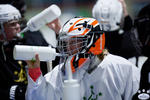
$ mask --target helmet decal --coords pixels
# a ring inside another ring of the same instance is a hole
[[[98,21],[96,20],[92,22],[91,25],[94,26],[98,24]],[[86,28],[82,35],[84,35],[91,29],[88,28]]]
[[[94,55],[98,55],[98,54],[102,53],[102,52],[104,48],[105,44],[102,43],[105,42],[105,34],[103,34],[97,41],[96,40],[94,44],[89,50],[89,52],[93,53]]]
[[[82,64],[88,59],[86,58],[80,58],[76,60],[76,57],[78,56],[73,56],[71,60],[71,68],[73,73],[77,70],[75,69],[82,67]]]
[[[77,30],[78,28],[79,27],[74,27],[76,24],[77,23],[82,20],[86,18],[82,18],[82,19],[77,20],[70,28],[68,32],[68,33],[74,30]]]

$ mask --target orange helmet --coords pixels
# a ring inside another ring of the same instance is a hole
[[[71,19],[65,23],[60,32],[58,40],[58,49],[61,53],[62,54],[66,55],[66,54],[70,56],[79,54],[80,55],[96,55],[101,54],[104,48],[105,42],[105,36],[103,32],[100,28],[100,26],[97,20],[93,18],[74,18],[72,19]]]

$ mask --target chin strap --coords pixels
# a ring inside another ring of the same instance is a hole
[[[95,69],[96,69],[101,62],[103,60],[100,60],[97,56],[93,56],[90,61],[89,68],[88,67],[87,71],[89,74],[93,72],[94,70]]]

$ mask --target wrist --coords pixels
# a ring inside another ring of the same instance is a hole
[[[41,67],[37,67],[35,68],[30,68],[28,69],[29,75],[33,80],[34,81],[36,81],[41,74],[42,74],[40,68]]]

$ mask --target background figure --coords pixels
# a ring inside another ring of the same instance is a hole
[[[38,31],[32,32],[28,31],[24,33],[24,45],[39,46],[48,46],[49,44],[45,39],[41,33],[42,32]],[[22,17],[20,21],[21,30],[25,28],[26,26],[27,20],[25,19],[26,9],[27,11],[27,6],[25,0],[3,0],[1,1],[0,2],[2,4],[10,4],[17,8],[20,12]],[[41,62],[41,67],[42,73],[45,75],[49,70],[50,72],[50,70],[49,66],[50,68],[53,64],[53,66],[56,66],[59,62],[59,57],[56,57],[56,60],[52,61],[52,64],[48,62],[47,63],[45,62]],[[60,19],[57,19],[47,25],[50,28],[56,33],[56,38],[58,34],[57,34],[59,31],[61,27],[59,20]],[[51,34],[50,32],[49,34]]]
[[[140,84],[140,88],[137,93],[133,98],[133,100],[150,100],[150,4],[147,5],[139,11],[139,12],[136,19],[135,20],[135,25],[137,29],[139,37],[140,40],[143,46],[142,47],[142,54],[147,57],[149,58],[144,62],[144,63],[141,70],[141,77]]]
[[[27,31],[29,32],[25,32],[24,35],[24,43],[25,45],[44,46],[48,46],[48,44],[44,39],[42,35],[39,31],[33,32]],[[25,19],[25,15],[27,7],[27,6],[24,0],[2,0],[1,2],[0,0],[0,4],[10,4],[17,8],[20,12],[22,17],[21,16],[20,22],[20,26],[21,30],[26,27],[27,20]],[[41,65],[41,69],[44,75],[45,74],[47,73],[47,64],[44,62],[42,62]]]
[[[137,68],[127,60],[121,57],[110,54],[108,52],[105,48],[105,36],[104,32],[100,29],[100,25],[96,19],[92,18],[85,18],[79,17],[81,18],[73,18],[67,21],[63,26],[59,34],[58,43],[58,49],[62,55],[66,55],[65,60],[44,76],[41,74],[40,67],[40,62],[37,54],[35,62],[27,61],[28,65],[28,83],[27,94],[26,96],[28,100],[63,100],[63,91],[64,81],[71,77],[67,69],[70,67],[73,73],[72,77],[77,79],[80,85],[80,95],[79,100],[92,100],[90,99],[97,100],[131,100],[133,95],[138,89],[138,83],[140,78],[140,74],[138,68]],[[70,94],[75,92],[70,92]]]
[[[121,56],[127,59],[134,56],[138,56],[142,54],[141,53],[140,43],[134,31],[132,20],[130,16],[128,14],[124,0],[97,0],[97,1],[92,10],[92,13],[93,17],[97,19],[102,25],[101,25],[103,30],[105,31],[106,39],[106,47],[110,53]]]
[[[22,18],[21,20],[21,15],[18,10],[14,7],[10,5],[6,4],[0,4],[1,9],[0,10],[0,25],[1,23],[0,30],[0,48],[1,46],[0,52],[1,56],[0,57],[0,65],[1,63],[0,72],[0,80],[1,82],[0,93],[4,100],[12,99],[19,100],[24,100],[25,98],[25,94],[27,82],[26,74],[25,69],[26,62],[18,61],[14,60],[13,55],[13,49],[15,45],[30,45],[43,46],[47,46],[45,40],[42,38],[37,36],[43,36],[38,34],[29,32],[24,34],[24,38],[21,38],[17,37],[17,33],[21,31],[21,24],[24,19]],[[48,23],[49,28],[55,29],[55,32],[59,32],[58,31],[60,27],[58,18],[53,21],[54,22]],[[44,75],[45,73],[46,75],[47,71],[46,63],[42,63],[42,64],[41,68]]]
[[[17,61],[13,59],[13,49],[14,45],[18,44],[20,45],[24,43],[25,42],[21,39],[17,37],[17,33],[21,31],[19,21],[20,17],[21,19],[21,15],[19,12],[16,8],[10,5],[6,4],[0,4],[0,90],[1,98],[3,98],[3,100],[25,100],[25,94],[27,83],[27,81],[25,69],[25,63],[21,61]]]

